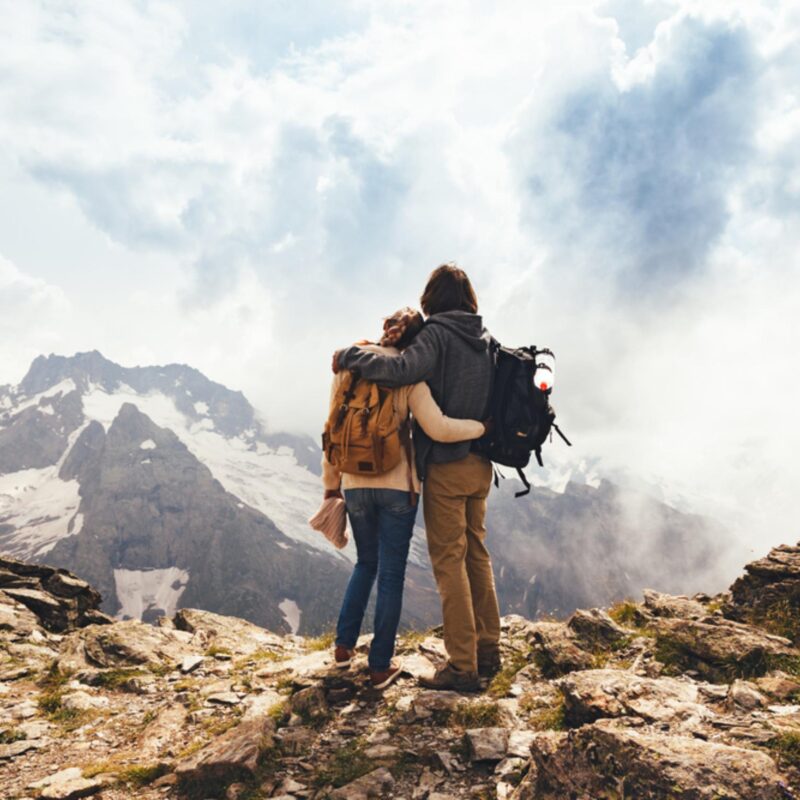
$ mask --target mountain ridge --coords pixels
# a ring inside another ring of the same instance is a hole
[[[320,503],[319,448],[311,439],[266,430],[260,417],[241,392],[232,392],[189,366],[121,367],[94,350],[68,357],[54,355],[37,357],[20,383],[0,393],[0,551],[24,558],[52,557],[101,587],[109,613],[159,613],[165,604],[186,602],[272,624],[281,617],[289,629],[315,633],[330,623],[354,556],[353,547],[337,554],[306,522]],[[681,593],[705,584],[730,547],[724,531],[710,520],[687,514],[602,478],[585,458],[574,465],[555,465],[546,473],[531,475],[538,487],[526,500],[513,500],[514,480],[504,481],[490,496],[490,541],[503,611],[528,615],[570,611],[580,605],[612,602],[656,582]],[[244,547],[256,554],[262,580],[258,591],[232,606],[215,590],[198,583],[209,580],[205,554],[218,551],[218,536],[208,523],[223,509],[234,521],[233,560],[247,561]],[[413,540],[408,572],[404,625],[425,627],[438,621],[439,609],[420,520]],[[287,564],[288,573],[300,575],[305,562],[323,577],[314,597],[304,584],[282,581],[272,562]],[[80,453],[116,476],[96,498],[99,482],[91,483],[92,470],[74,468]],[[189,559],[178,559],[183,535],[197,544]],[[124,445],[110,460],[114,437],[131,425]],[[254,529],[272,530],[279,532],[254,541]],[[194,504],[206,508],[205,518],[191,512]],[[206,504],[206,493],[215,496],[216,509]],[[149,533],[141,527],[141,514],[150,521]],[[131,497],[127,486],[137,486],[138,497]],[[134,426],[133,408],[142,416]]]

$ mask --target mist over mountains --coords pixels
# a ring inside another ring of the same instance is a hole
[[[0,386],[0,552],[69,569],[101,589],[107,613],[148,620],[188,606],[243,617],[278,632],[316,633],[332,626],[354,556],[352,545],[338,554],[306,522],[320,501],[319,446],[309,437],[270,431],[246,398],[184,365],[123,368],[94,351],[71,356],[38,356],[19,385]],[[731,543],[728,533],[713,520],[680,511],[659,500],[604,478],[580,458],[542,470],[531,468],[537,486],[529,497],[514,500],[515,480],[506,480],[490,495],[489,538],[503,613],[517,612],[533,618],[544,613],[567,614],[579,606],[603,605],[651,586],[668,592],[689,592],[723,585],[718,567]],[[421,528],[414,534],[403,616],[406,626],[427,626],[439,621],[439,606]]]

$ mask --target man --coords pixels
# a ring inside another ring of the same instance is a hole
[[[471,451],[470,442],[445,444],[435,443],[415,424],[414,437],[418,473],[423,482],[423,508],[430,556],[442,603],[444,641],[449,661],[437,670],[435,677],[421,681],[427,688],[478,691],[480,677],[492,677],[500,669],[500,619],[491,562],[485,543],[486,500],[492,481],[491,462]],[[452,264],[445,264],[433,271],[421,298],[421,309],[428,319],[424,328],[400,357],[385,357],[353,346],[334,355],[334,369],[358,370],[364,378],[391,387],[426,381],[437,403],[448,417],[484,419],[488,412],[493,373],[489,334],[483,326],[475,293],[465,272]]]

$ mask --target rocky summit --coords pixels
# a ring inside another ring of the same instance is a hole
[[[137,620],[112,620],[99,612],[100,594],[70,573],[8,559],[0,561],[0,783],[2,798],[53,800],[76,798],[218,798],[454,800],[458,798],[533,800],[781,800],[800,796],[800,652],[797,631],[800,546],[777,548],[721,595],[675,596],[647,590],[641,602],[626,601],[607,609],[579,610],[563,621],[506,616],[503,621],[503,669],[478,696],[422,690],[415,680],[444,655],[439,631],[405,634],[398,647],[404,676],[382,695],[369,688],[366,664],[367,636],[361,639],[355,664],[345,673],[332,667],[330,636],[315,639],[276,634],[245,620],[186,608],[149,626]]]

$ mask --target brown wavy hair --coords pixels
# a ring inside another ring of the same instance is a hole
[[[381,346],[392,346],[402,350],[409,345],[424,326],[424,320],[422,314],[418,311],[409,307],[404,307],[384,319],[383,326],[384,330],[380,342]]]

